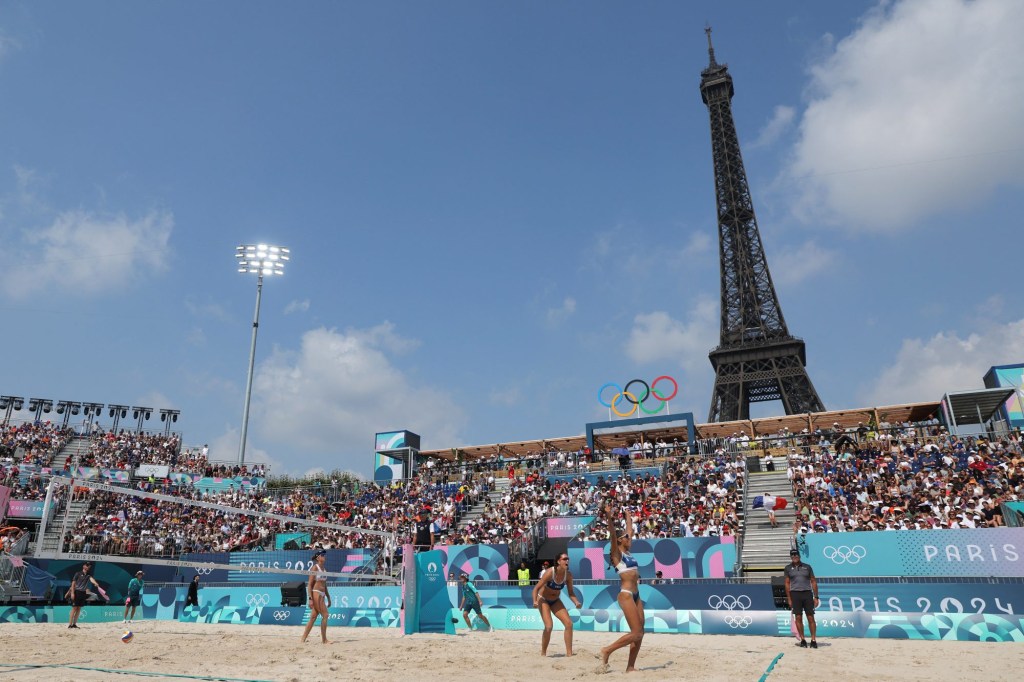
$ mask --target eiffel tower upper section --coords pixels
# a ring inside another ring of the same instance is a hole
[[[790,336],[775,290],[764,252],[751,198],[731,108],[734,86],[726,64],[717,64],[708,27],[709,66],[701,72],[700,92],[709,110],[720,250],[721,306],[720,344],[708,356],[717,373],[709,416],[711,422],[749,419],[749,403],[781,399],[787,414],[825,411],[805,368],[806,360],[804,340]]]

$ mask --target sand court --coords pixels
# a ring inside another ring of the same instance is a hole
[[[167,679],[212,679],[293,681],[328,680],[566,680],[623,678],[627,651],[621,650],[612,656],[610,673],[601,674],[597,654],[600,648],[615,639],[615,633],[576,632],[576,656],[539,655],[540,633],[523,631],[472,632],[453,636],[424,634],[405,636],[395,629],[330,628],[331,645],[299,642],[299,627],[194,624],[171,621],[145,621],[131,625],[136,638],[127,646],[118,639],[124,628],[120,623],[85,623],[75,632],[60,624],[0,624],[0,679],[20,681]],[[760,679],[777,654],[784,653],[766,679],[771,682],[823,679],[840,681],[897,680],[1018,680],[1024,665],[1024,646],[1017,643],[948,642],[862,639],[823,640],[818,651],[797,649],[792,639],[775,637],[647,634],[638,662],[639,671],[629,679],[664,680],[717,680],[735,682]],[[561,637],[554,637],[549,653],[559,654]],[[113,671],[134,671],[148,675],[117,674]],[[58,664],[72,667],[38,667]]]

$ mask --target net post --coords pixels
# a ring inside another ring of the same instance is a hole
[[[402,602],[403,606],[401,613],[403,631],[405,635],[413,634],[419,632],[418,603],[418,592],[414,548],[413,544],[404,544],[402,548],[402,571],[403,575],[402,588]]]

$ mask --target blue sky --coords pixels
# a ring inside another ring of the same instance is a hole
[[[713,377],[706,353],[717,343],[719,284],[708,118],[697,87],[707,56],[703,26],[712,23],[717,59],[728,63],[736,85],[733,107],[766,251],[790,331],[807,339],[809,372],[828,409],[938,399],[944,391],[978,387],[988,366],[1024,361],[1020,220],[1024,171],[1024,5],[1010,1],[907,0],[888,3],[720,2],[341,3],[9,2],[0,6],[0,303],[6,324],[0,394],[178,408],[186,443],[210,443],[217,458],[233,459],[237,452],[256,281],[234,272],[234,246],[265,241],[293,249],[288,272],[264,287],[248,456],[292,473],[337,467],[370,473],[373,432],[409,427],[431,448],[578,434],[586,421],[607,417],[594,396],[602,383],[672,374],[683,387],[672,408],[706,419]]]

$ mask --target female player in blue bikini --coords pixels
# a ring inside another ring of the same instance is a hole
[[[307,585],[311,614],[300,641],[305,643],[319,614],[321,620],[320,624],[321,638],[323,644],[332,643],[327,640],[327,629],[329,617],[328,609],[331,605],[330,595],[327,586],[327,578],[325,574],[326,550],[319,549],[313,553],[313,564]]]
[[[535,607],[539,608],[544,625],[541,650],[541,655],[546,657],[553,627],[552,615],[558,618],[564,626],[564,640],[566,648],[566,656],[572,656],[573,626],[566,607],[561,598],[562,590],[568,586],[569,597],[578,610],[582,605],[574,592],[572,575],[568,568],[569,556],[563,553],[556,560],[555,566],[542,572],[533,591],[533,602]]]
[[[606,519],[610,536],[610,562],[620,577],[620,589],[617,599],[620,608],[630,628],[630,632],[623,635],[614,642],[601,650],[602,665],[607,666],[610,655],[618,649],[629,646],[629,653],[626,672],[635,672],[635,664],[644,636],[644,605],[639,595],[639,566],[637,561],[629,552],[634,531],[632,514],[628,509],[625,513],[625,534],[618,535],[617,524],[618,510],[610,503],[606,508]]]

